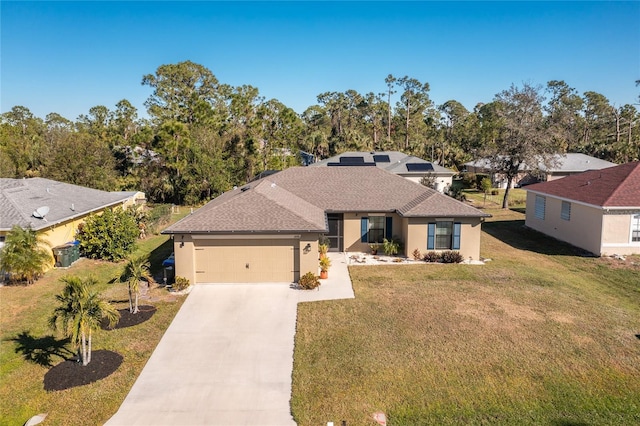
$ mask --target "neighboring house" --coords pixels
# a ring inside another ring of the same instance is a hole
[[[440,192],[446,192],[452,183],[452,179],[456,172],[438,165],[414,156],[409,155],[396,151],[382,151],[380,152],[347,152],[309,165],[312,166],[375,166],[408,179],[417,183],[421,183],[422,179],[426,178],[432,181],[433,187]]]
[[[640,161],[599,170],[586,172],[556,180],[527,186],[526,226],[586,250],[597,255],[626,254],[640,253]]]
[[[293,167],[223,194],[200,209],[164,230],[164,234],[173,234],[176,275],[185,277],[193,283],[228,282],[295,282],[306,272],[318,273],[318,240],[324,233],[331,243],[331,250],[343,252],[368,252],[370,243],[392,238],[401,241],[405,256],[417,249],[424,253],[430,250],[457,250],[467,259],[480,259],[481,222],[488,215],[466,204],[376,167]]]
[[[521,165],[519,175],[513,180],[512,185],[518,187],[542,181],[550,181],[586,171],[591,170],[599,170],[617,165],[617,164],[579,153],[569,153],[555,156],[555,164],[551,167],[547,167],[543,164],[538,165],[539,172],[534,174],[528,165]],[[485,158],[463,164],[466,172],[481,174],[486,174],[490,176],[494,187],[501,188],[505,188],[507,183],[506,177],[499,173],[495,173],[491,160]]]
[[[4,242],[5,236],[15,224],[24,228],[31,227],[48,242],[52,248],[75,240],[78,225],[90,214],[100,212],[107,208],[117,206],[127,206],[143,202],[145,197],[143,192],[108,192],[55,181],[42,178],[16,179],[0,178],[0,245]]]

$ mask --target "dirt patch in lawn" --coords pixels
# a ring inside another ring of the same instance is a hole
[[[84,366],[75,359],[67,360],[53,367],[45,374],[44,381],[44,389],[47,391],[59,391],[89,384],[105,378],[115,372],[122,363],[123,357],[119,354],[111,351],[103,350],[92,351],[91,361],[88,365]]]

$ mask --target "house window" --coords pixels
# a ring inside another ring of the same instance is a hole
[[[372,216],[374,217],[369,217],[368,242],[373,243],[377,242],[382,243],[384,238],[385,224],[385,216]]]
[[[460,248],[461,224],[450,221],[436,221],[438,222],[428,224],[427,235],[427,250],[459,250]]]
[[[640,214],[638,215],[634,215],[632,218],[632,227],[631,225],[632,233],[632,241],[635,242],[640,242]]]
[[[546,198],[544,196],[536,195],[535,202],[535,218],[543,220],[545,219]]]
[[[361,242],[366,243],[382,243],[385,238],[389,240],[392,238],[392,217],[378,216],[361,217]]]
[[[571,214],[571,204],[570,202],[562,201],[561,210],[561,219],[568,221],[570,220]]]

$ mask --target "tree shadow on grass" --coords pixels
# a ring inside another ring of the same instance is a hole
[[[92,351],[91,362],[85,366],[75,360],[67,360],[50,369],[44,376],[44,389],[47,391],[58,391],[89,384],[105,378],[115,372],[122,363],[123,357],[119,354],[111,351],[103,350]]]
[[[525,226],[525,220],[506,220],[504,221],[498,221],[486,222],[482,224],[482,230],[488,234],[505,243],[517,249],[530,251],[542,254],[551,255],[594,257],[594,255],[584,250],[541,233]]]
[[[66,360],[75,354],[65,346],[71,341],[67,338],[58,340],[54,336],[50,335],[38,338],[31,335],[29,331],[23,331],[15,337],[9,340],[16,342],[15,353],[22,353],[24,359],[28,361],[44,367],[52,367],[52,357],[56,356]]]
[[[108,321],[104,320],[100,323],[103,330],[108,330],[117,329],[135,326],[147,321],[154,315],[157,310],[154,306],[148,305],[139,305],[139,312],[135,314],[130,313],[129,308],[119,309],[120,317],[117,324],[113,327],[109,327]]]

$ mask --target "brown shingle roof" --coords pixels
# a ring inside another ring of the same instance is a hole
[[[600,170],[590,171],[547,182],[526,186],[526,190],[568,199],[603,207],[640,207],[640,160]]]
[[[375,167],[295,167],[280,172],[221,195],[193,214],[166,229],[166,233],[195,232],[268,232],[305,231],[326,232],[325,212],[397,212],[404,216],[484,217],[489,215],[426,187]]]

